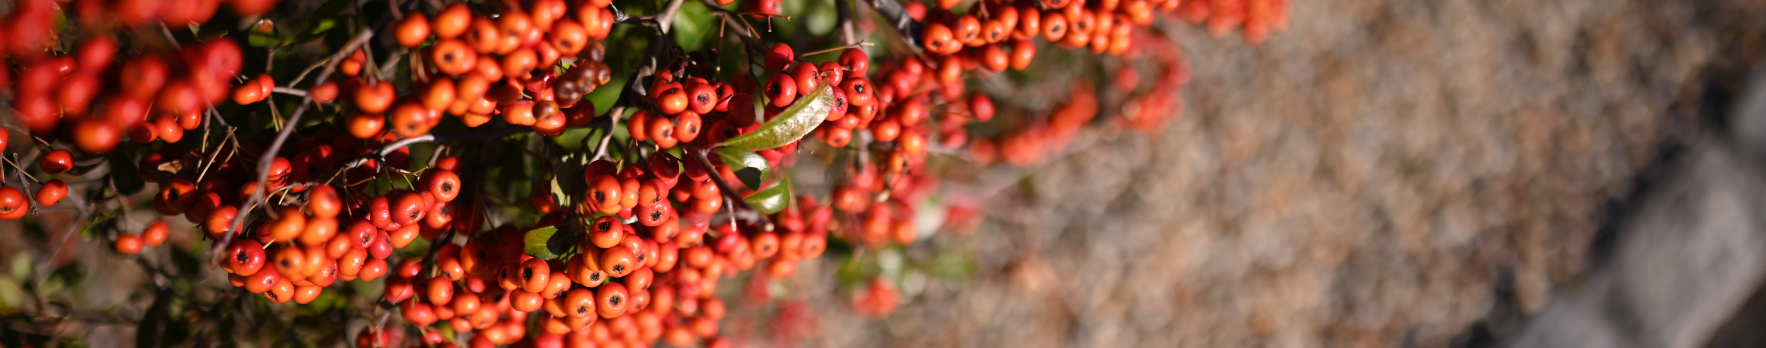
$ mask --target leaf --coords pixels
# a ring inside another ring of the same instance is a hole
[[[563,189],[558,181],[558,176],[555,176],[549,180],[548,179],[550,193],[556,198],[558,202],[571,202],[570,195]]]
[[[687,51],[699,51],[705,46],[707,34],[716,28],[715,23],[719,23],[704,4],[699,2],[685,2],[674,17],[670,32],[676,45]]]
[[[140,192],[145,186],[145,182],[139,173],[139,169],[136,167],[135,162],[119,152],[120,153],[113,153],[108,161],[111,165],[109,174],[113,179],[118,192],[125,195],[130,195]]]
[[[253,47],[271,47],[281,45],[281,39],[274,34],[254,32],[248,33],[248,44]]]
[[[549,260],[557,258],[569,250],[572,244],[564,235],[559,235],[557,226],[550,226],[533,229],[527,232],[524,238],[525,247],[524,252],[537,258]]]
[[[156,168],[157,170],[168,173],[179,173],[186,165],[184,158],[174,160],[166,161],[159,164]]]
[[[9,314],[16,308],[20,307],[23,297],[23,288],[16,282],[12,279],[0,278],[0,313]]]
[[[745,198],[744,199],[751,208],[764,215],[771,215],[783,210],[792,198],[790,183],[790,179],[786,178],[775,183],[769,187]]]
[[[717,147],[731,147],[750,151],[776,148],[798,140],[813,130],[825,119],[832,109],[834,100],[827,85],[823,85],[814,92],[800,97],[801,99],[783,111],[775,118],[765,123],[756,131],[731,138],[717,145]]]
[[[27,250],[21,250],[16,253],[10,262],[9,271],[11,278],[15,281],[23,282],[28,279],[32,271],[32,264],[31,253]]]
[[[163,289],[157,293],[154,301],[139,321],[135,343],[135,347],[154,347],[173,346],[184,339],[188,332],[183,320],[172,320],[172,303],[176,300],[173,291]]]
[[[764,157],[749,151],[731,147],[725,147],[714,150],[724,164],[731,168],[746,187],[753,188],[761,187],[762,181],[769,172],[769,164]]]
[[[86,276],[86,271],[80,264],[76,263],[60,268],[52,272],[50,276],[45,280],[39,293],[48,294],[56,293],[79,286]]]

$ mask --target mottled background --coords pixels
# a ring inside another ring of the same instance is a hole
[[[1185,115],[1160,136],[1105,132],[1079,137],[1071,153],[1032,170],[982,205],[987,219],[974,234],[937,236],[905,251],[908,260],[928,260],[951,248],[974,258],[972,278],[925,277],[903,282],[905,305],[877,321],[854,313],[834,283],[838,257],[807,266],[785,283],[822,320],[810,346],[1213,347],[1476,346],[1492,341],[1488,317],[1523,317],[1544,308],[1557,285],[1573,281],[1594,262],[1615,208],[1633,197],[1640,171],[1662,160],[1665,145],[1715,121],[1703,120],[1714,93],[1728,93],[1759,60],[1766,7],[1761,1],[1348,1],[1294,1],[1291,28],[1260,46],[1248,46],[1236,37],[1214,38],[1192,26],[1177,37],[1196,76],[1184,91]],[[758,337],[775,333],[748,323]]]

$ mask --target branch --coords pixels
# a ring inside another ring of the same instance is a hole
[[[447,143],[471,140],[496,139],[511,135],[533,131],[531,127],[525,126],[510,126],[487,132],[468,133],[451,137],[433,134],[428,134],[410,138],[406,138],[384,145],[378,150],[358,158],[343,165],[337,170],[340,172],[364,165],[370,161],[384,156],[407,146],[426,142]],[[595,126],[596,122],[590,125]]]
[[[710,151],[710,149],[702,148],[689,144],[683,148],[683,153],[692,159],[706,170],[714,183],[718,186],[722,194],[734,202],[735,205],[747,211],[755,211],[752,207],[747,204],[744,198],[737,194],[737,193],[729,183],[725,181],[709,160],[706,154]]]
[[[738,21],[737,19],[740,14],[721,8],[714,2],[710,0],[701,0],[712,13],[721,19],[725,25],[738,28],[737,32],[740,39],[752,50],[762,52],[764,52],[770,47],[759,41],[755,29],[744,21]]]
[[[906,10],[896,0],[866,0],[870,7],[876,12],[884,17],[904,38],[916,50],[922,47],[920,42],[922,25],[907,14]]]
[[[271,91],[274,93],[278,93],[296,96],[301,97],[308,97],[309,92],[305,90],[298,89],[286,87],[276,87]]]
[[[848,44],[856,44],[853,28],[852,21],[850,0],[836,0],[835,2],[837,9],[837,24],[841,27],[843,35],[843,43]]]
[[[685,1],[681,0],[671,0],[667,6],[656,18],[659,29],[665,34],[670,28],[672,21]]]

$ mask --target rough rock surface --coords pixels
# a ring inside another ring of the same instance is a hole
[[[973,255],[977,273],[966,281],[933,278],[905,286],[909,301],[892,315],[878,321],[853,314],[832,284],[836,258],[805,266],[788,282],[821,317],[821,335],[803,343],[814,346],[1006,346],[1255,347],[1447,346],[1462,342],[1478,321],[1499,312],[1533,313],[1545,307],[1554,288],[1577,277],[1590,263],[1611,202],[1630,198],[1637,170],[1657,161],[1661,143],[1696,120],[1702,94],[1737,65],[1757,59],[1763,4],[1756,0],[1691,4],[1650,1],[1295,1],[1290,30],[1254,47],[1189,28],[1178,36],[1196,76],[1184,93],[1186,114],[1158,138],[1125,133],[1078,141],[1074,152],[1035,170],[985,204],[989,220],[972,236],[940,235],[905,252],[910,259],[947,247]]]

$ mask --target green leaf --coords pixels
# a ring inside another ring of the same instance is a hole
[[[26,281],[29,277],[32,271],[31,253],[27,250],[21,250],[16,253],[10,262],[9,269],[12,280],[21,282]]]
[[[346,19],[340,16],[327,16],[313,19],[311,27],[306,31],[299,33],[293,41],[298,42],[305,42],[322,37],[334,29],[338,27],[340,23]]]
[[[730,147],[725,147],[714,150],[724,164],[731,168],[746,187],[753,188],[761,187],[762,181],[769,172],[769,164],[764,157],[749,151]]]
[[[687,51],[699,51],[705,46],[707,34],[717,29],[716,23],[720,23],[713,16],[710,11],[702,2],[685,2],[673,20],[670,33],[674,40],[676,45]]]
[[[547,226],[528,231],[524,238],[526,253],[535,257],[548,260],[556,259],[569,250],[572,245],[564,235],[558,234],[557,226]]]
[[[0,278],[0,314],[9,314],[21,306],[23,289],[18,283],[11,279]]]
[[[273,34],[265,33],[251,32],[248,36],[248,44],[253,47],[273,47],[281,44],[281,39]]]
[[[776,213],[783,210],[791,200],[792,195],[791,193],[790,180],[786,178],[767,188],[745,198],[744,199],[751,208],[764,215],[768,215]]]
[[[756,131],[731,138],[717,145],[719,147],[731,147],[750,151],[776,148],[797,140],[809,133],[825,120],[832,109],[834,98],[827,85],[823,85],[810,94],[800,96],[799,100],[783,111],[775,118],[765,123]]]

